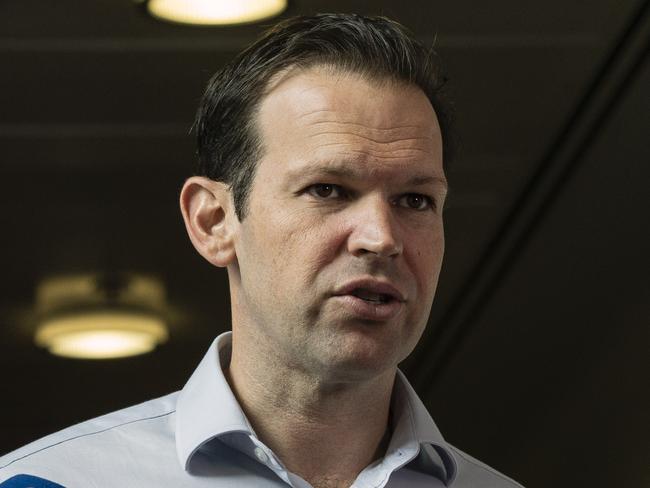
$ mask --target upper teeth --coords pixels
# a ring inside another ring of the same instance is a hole
[[[375,293],[365,289],[357,289],[352,293],[356,296],[365,300],[374,301],[380,302],[387,301],[389,297],[384,294]]]

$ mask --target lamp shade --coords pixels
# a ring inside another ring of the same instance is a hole
[[[225,25],[247,23],[265,19],[277,15],[286,9],[288,0],[149,0],[146,5],[150,14],[157,18],[178,23],[198,25]]]
[[[160,281],[152,277],[124,273],[111,275],[82,275],[49,277],[41,282],[37,290],[38,322],[34,339],[37,345],[45,348],[54,355],[76,358],[97,359],[117,358],[142,354],[150,351],[168,339],[168,331],[164,320],[165,312],[164,288]]]
[[[107,310],[73,312],[44,320],[38,328],[35,339],[37,344],[48,349],[52,354],[66,357],[92,359],[109,359],[137,355],[149,352],[167,339],[167,331],[163,321],[154,315],[125,311]]]

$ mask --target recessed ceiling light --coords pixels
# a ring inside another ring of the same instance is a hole
[[[56,355],[75,358],[102,359],[117,358],[142,354],[150,351],[169,337],[163,317],[164,303],[164,287],[154,278],[132,274],[56,276],[45,279],[37,288],[37,312],[39,320],[35,336],[35,343]]]
[[[269,18],[279,14],[287,8],[287,0],[148,0],[147,5],[148,12],[156,18],[179,23],[199,25],[223,25],[247,23]]]
[[[124,357],[142,354],[152,351],[157,345],[167,339],[167,331],[163,321],[154,315],[106,309],[102,311],[75,312],[44,320],[38,328],[35,340],[37,344],[48,349],[52,354],[71,358],[104,359]]]

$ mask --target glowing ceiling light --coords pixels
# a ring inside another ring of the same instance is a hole
[[[153,16],[161,19],[180,23],[202,25],[217,25],[238,24],[252,22],[272,17],[279,14],[287,8],[287,0],[149,0],[146,7]]]
[[[129,273],[102,275],[77,275],[50,277],[39,284],[37,291],[37,313],[40,321],[34,338],[37,345],[47,348],[52,354],[76,358],[103,359],[123,357],[142,354],[153,350],[157,345],[166,341],[168,337],[166,325],[162,318],[165,310],[164,287],[157,279]]]
[[[44,320],[36,332],[36,344],[45,347],[53,354],[66,357],[96,359],[104,359],[131,356],[147,353],[166,340],[168,336],[164,323],[161,319],[153,315],[123,311],[106,310],[100,311],[78,312]]]

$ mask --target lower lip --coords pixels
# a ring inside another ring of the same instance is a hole
[[[396,316],[401,310],[403,303],[397,300],[391,300],[385,303],[377,302],[370,302],[353,295],[341,295],[333,297],[338,301],[348,310],[352,312],[356,316],[363,319],[377,321],[386,321]]]

